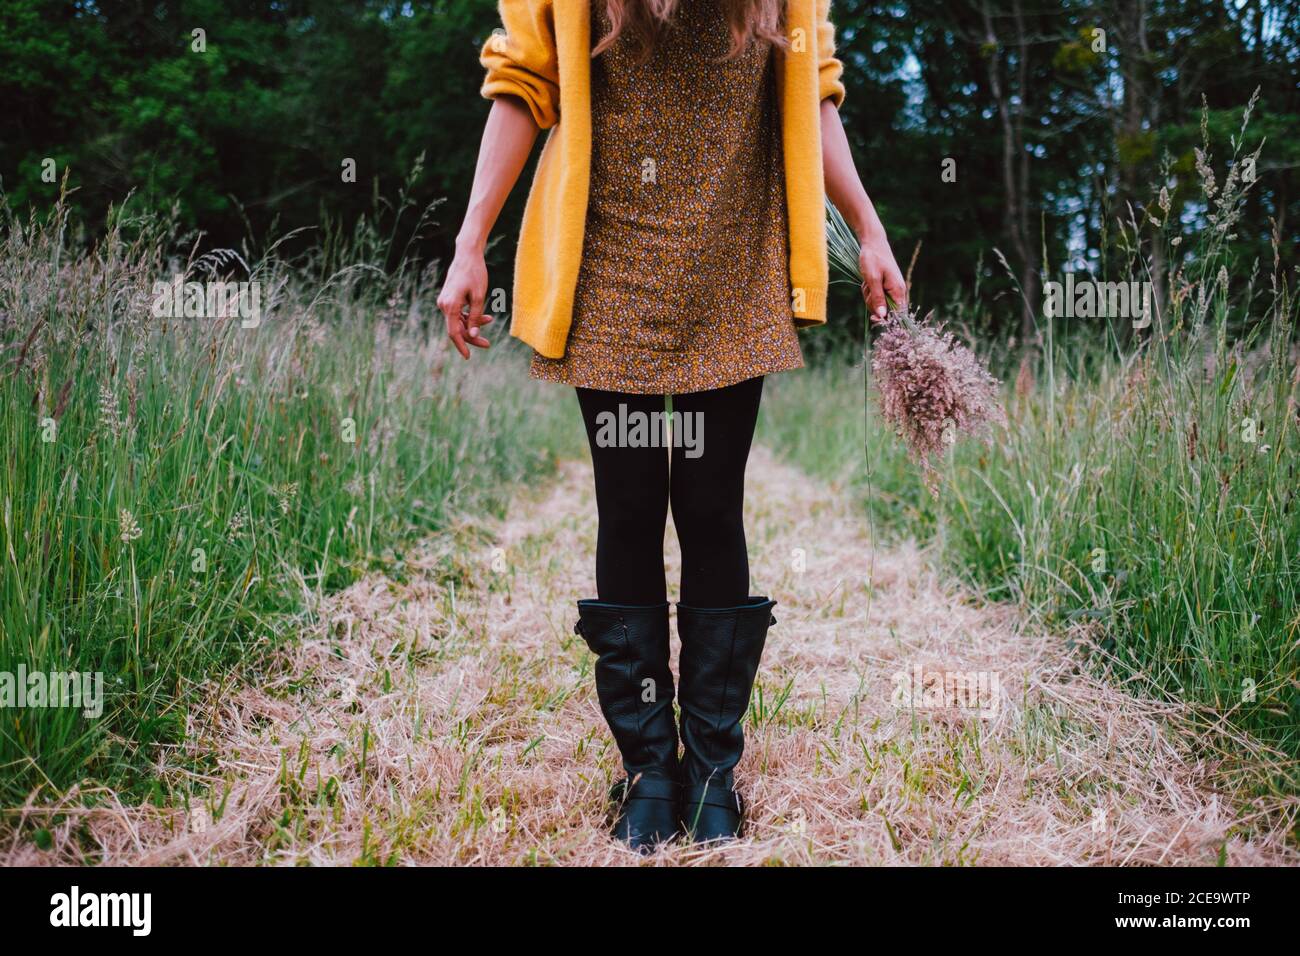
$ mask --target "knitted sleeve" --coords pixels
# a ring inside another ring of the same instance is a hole
[[[559,121],[559,74],[552,0],[499,0],[499,11],[504,30],[496,30],[485,42],[479,60],[488,72],[480,91],[484,97],[492,99],[505,94],[517,96],[525,102],[539,128],[548,129]]]
[[[841,106],[845,97],[845,88],[842,82],[843,63],[835,57],[835,29],[829,18],[830,0],[817,0],[816,10],[817,22],[817,40],[819,63],[819,101],[831,97],[837,109]]]

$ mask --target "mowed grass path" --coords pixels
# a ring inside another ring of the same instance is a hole
[[[618,759],[596,705],[589,652],[572,631],[574,600],[591,595],[595,521],[588,464],[568,461],[548,487],[518,496],[502,522],[464,521],[429,543],[401,581],[374,575],[322,601],[302,637],[211,695],[211,707],[192,716],[186,748],[167,753],[160,771],[172,793],[193,793],[189,807],[129,807],[102,793],[95,809],[68,807],[46,852],[19,840],[0,850],[5,862],[416,864],[1296,864],[1300,857],[1286,839],[1295,808],[1284,801],[1252,800],[1254,741],[1210,736],[1182,706],[1129,695],[1080,670],[1065,638],[1023,631],[1010,608],[990,607],[938,580],[925,555],[909,544],[873,551],[864,518],[837,489],[810,479],[757,448],[749,469],[748,524],[755,587],[780,601],[751,708],[747,750],[739,772],[752,811],[747,839],[727,848],[670,847],[644,861],[610,842],[605,833],[606,789],[619,775]],[[995,715],[895,706],[895,674],[996,673],[1001,690]]]

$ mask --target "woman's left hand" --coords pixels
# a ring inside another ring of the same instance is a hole
[[[864,299],[868,303],[870,320],[880,325],[885,322],[891,308],[905,308],[907,303],[907,289],[884,232],[880,232],[862,240],[859,261],[860,273],[863,277],[862,291]]]

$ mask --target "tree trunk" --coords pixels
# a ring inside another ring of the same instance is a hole
[[[1024,145],[1023,132],[1027,46],[1020,0],[1014,0],[1013,8],[1019,48],[1017,56],[1020,106],[1013,112],[1010,93],[1002,81],[999,51],[1003,48],[995,30],[988,0],[982,6],[986,43],[992,48],[987,59],[990,88],[996,103],[1002,132],[1002,172],[1005,212],[1005,229],[1017,260],[1018,278],[1024,297],[1020,338],[1025,344],[1032,340],[1039,293],[1039,278],[1029,230],[1028,155]]]

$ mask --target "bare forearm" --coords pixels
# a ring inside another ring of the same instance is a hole
[[[884,236],[884,229],[855,167],[847,138],[838,111],[830,99],[821,101],[820,119],[825,186],[828,197],[861,241]]]
[[[493,321],[493,315],[483,313],[488,281],[484,251],[491,230],[530,153],[538,132],[538,127],[525,103],[511,96],[501,96],[494,101],[484,131],[467,211],[456,241],[456,249],[438,295],[437,304],[446,321],[449,340],[464,359],[470,358],[469,345],[486,349],[491,344],[481,333],[481,327]]]
[[[827,196],[859,239],[859,271],[863,281],[863,293],[874,321],[884,322],[890,308],[906,307],[908,295],[906,285],[892,252],[883,226],[857,172],[838,112],[830,99],[822,101],[820,111],[824,177]]]
[[[484,130],[467,211],[456,241],[457,247],[481,252],[498,217],[530,154],[539,130],[531,114],[525,105],[512,97],[502,96],[494,101]]]

